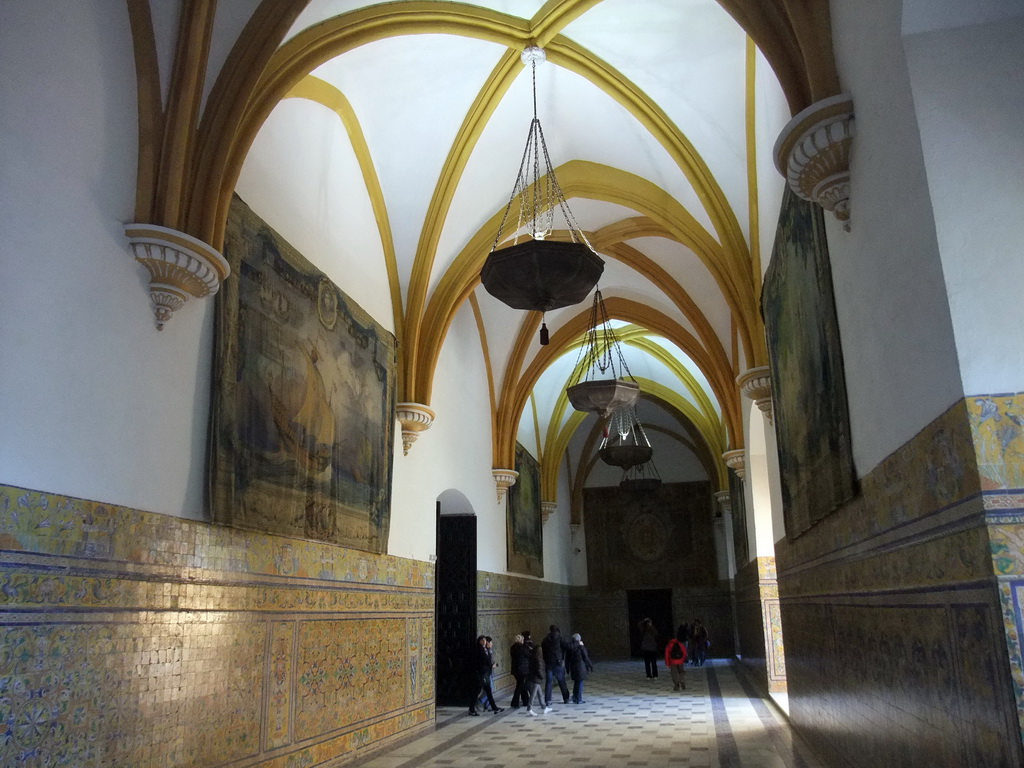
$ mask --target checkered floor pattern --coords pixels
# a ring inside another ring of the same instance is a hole
[[[715,660],[700,668],[687,667],[687,690],[675,692],[666,669],[655,680],[646,679],[641,661],[606,662],[599,664],[586,683],[584,705],[562,704],[556,685],[552,713],[536,717],[508,708],[510,690],[496,698],[505,711],[496,715],[483,711],[479,717],[468,717],[465,708],[438,708],[436,730],[357,763],[364,768],[431,768],[471,766],[475,768],[549,768],[560,765],[625,768],[823,768],[794,733],[774,705],[758,697],[730,662]]]

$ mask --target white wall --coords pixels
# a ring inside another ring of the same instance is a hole
[[[4,293],[0,312],[0,482],[182,516],[202,517],[212,302],[191,301],[173,317],[162,333],[156,331],[147,291],[148,273],[132,259],[122,226],[133,219],[137,146],[135,69],[126,5],[120,0],[43,0],[0,5],[0,270]]]
[[[559,476],[558,508],[544,525],[544,565],[545,581],[563,584],[587,584],[585,534],[581,526],[576,538],[571,537],[570,489],[563,463]],[[582,551],[578,554],[573,551],[578,546]]]
[[[775,535],[773,501],[771,490],[770,467],[767,453],[766,426],[770,426],[762,413],[751,400],[744,398],[742,403],[744,412],[745,431],[747,436],[746,449],[746,471],[744,489],[747,514],[748,550],[752,557],[774,556],[774,543],[779,537]],[[781,511],[781,503],[777,506]]]
[[[851,233],[845,233],[827,214],[829,247],[846,376],[855,465],[861,477],[950,406],[962,393],[943,274],[911,90],[900,39],[900,4],[863,0],[837,0],[831,3],[836,58],[842,89],[853,97],[857,125],[851,159]]]
[[[952,9],[920,2],[906,3],[907,21],[930,30],[904,39],[942,262],[948,290],[964,391],[966,395],[1014,392],[1024,389],[1024,356],[1018,316],[1024,282],[1024,132],[1021,121],[1024,114],[1024,1],[989,0]],[[988,23],[970,27],[971,16]],[[953,29],[941,29],[942,24],[956,24]]]
[[[370,198],[350,140],[338,115],[324,106],[305,99],[290,98],[277,105],[259,131],[244,162],[236,186],[236,193],[289,243],[333,280],[347,295],[393,334],[395,323],[383,249]],[[281,146],[291,147],[289,152],[281,153]]]
[[[755,134],[757,138],[757,158],[756,173],[758,197],[759,236],[761,273],[767,270],[771,257],[785,185],[785,181],[775,168],[773,156],[773,149],[776,138],[791,117],[784,93],[774,73],[759,50],[756,55],[755,96]]]
[[[506,573],[506,552],[505,503],[498,505],[492,470],[490,403],[487,391],[482,349],[472,313],[467,303],[459,310],[444,343],[438,363],[430,406],[436,415],[433,425],[419,437],[407,456],[403,456],[399,429],[396,424],[396,446],[389,554],[423,560],[435,553],[434,528],[435,499],[448,488],[457,489],[467,497],[477,517],[478,569],[499,573]]]

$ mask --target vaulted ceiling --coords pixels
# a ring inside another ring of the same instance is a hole
[[[374,5],[356,0],[262,3],[226,59],[222,75],[205,86],[206,107],[192,154],[198,182],[178,210],[159,195],[140,194],[139,207],[152,218],[172,219],[217,247],[232,188],[257,207],[262,194],[286,201],[289,215],[280,232],[329,274],[388,286],[392,329],[400,339],[400,399],[429,405],[436,363],[456,312],[472,310],[489,370],[494,423],[494,466],[510,466],[516,439],[545,458],[551,475],[567,450],[585,468],[595,426],[569,407],[564,394],[590,314],[590,302],[547,313],[551,345],[538,345],[539,314],[513,311],[486,293],[478,281],[514,183],[532,114],[531,79],[519,56],[530,43],[544,47],[548,59],[536,71],[537,107],[558,179],[578,223],[607,264],[599,285],[623,340],[628,364],[645,392],[640,414],[657,441],[696,458],[716,484],[724,482],[720,452],[743,445],[742,408],[734,381],[746,368],[766,362],[758,299],[783,183],[772,167],[771,144],[791,113],[836,90],[827,32],[827,11],[795,0],[481,0],[480,5],[413,0]],[[344,250],[304,247],[303,239],[313,228],[332,232]]]

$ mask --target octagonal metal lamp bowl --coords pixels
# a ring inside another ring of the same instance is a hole
[[[616,378],[608,379],[585,380],[566,389],[567,396],[574,409],[585,412],[594,412],[604,418],[616,410],[633,404],[639,396],[640,386],[634,381]]]
[[[604,463],[625,469],[642,464],[650,460],[653,454],[653,450],[650,446],[640,445],[630,445],[610,445],[599,450],[599,456]]]
[[[517,177],[491,249],[480,274],[481,282],[488,293],[514,309],[545,312],[579,303],[584,300],[597,283],[603,271],[604,264],[573,216],[553,170],[537,110],[536,65],[547,58],[542,48],[530,45],[522,54],[522,62],[531,66],[533,90],[533,116]],[[568,241],[547,239],[555,230],[556,211],[563,219]],[[513,236],[511,246],[500,248],[507,223]],[[547,326],[542,325],[540,337],[542,345],[548,343]]]
[[[493,252],[488,256],[481,273],[481,281],[487,292],[513,309],[545,312],[579,303],[585,300],[603,273],[604,261],[583,243],[545,240],[528,240]]]
[[[652,458],[648,462],[626,469],[619,484],[621,490],[631,493],[649,493],[658,489],[663,482]]]

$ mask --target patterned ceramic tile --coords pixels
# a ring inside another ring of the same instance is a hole
[[[494,678],[494,688],[500,689],[515,685],[509,670],[509,651],[515,635],[528,628],[537,642],[548,632],[549,624],[559,624],[564,633],[570,630],[570,599],[568,586],[526,578],[480,571],[477,578],[478,632],[492,637],[494,642],[494,656],[499,665]]]
[[[433,566],[306,541],[294,541],[59,496],[0,486],[0,765],[156,768],[171,765],[210,767],[246,761],[278,766],[315,765],[366,752],[423,728],[433,718]]]
[[[886,764],[988,766],[1017,764],[1022,754],[1017,713],[1000,704],[1016,694],[1019,708],[1022,674],[1012,651],[1007,665],[1005,634],[1012,648],[1020,631],[1019,604],[1004,583],[1000,614],[992,574],[1019,574],[1021,539],[1011,506],[990,501],[990,495],[1017,487],[1017,397],[975,398],[956,404],[861,479],[861,495],[796,540],[779,542],[777,550],[791,712],[795,721],[817,735],[823,748],[859,766]],[[1012,669],[1012,682],[1002,670]]]
[[[976,451],[978,467],[984,490],[1024,488],[1024,392],[996,395],[984,395],[967,398],[967,405]]]

